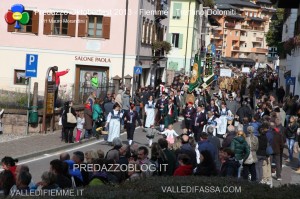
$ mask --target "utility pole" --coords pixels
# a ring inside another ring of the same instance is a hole
[[[122,69],[122,84],[124,84],[124,78],[125,62],[126,47],[127,35],[127,29],[128,13],[128,0],[126,0],[126,9],[125,20],[124,35],[123,50],[123,54]]]

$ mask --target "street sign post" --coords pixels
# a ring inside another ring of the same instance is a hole
[[[38,59],[38,55],[32,54],[27,54],[26,57],[26,61],[25,76],[28,77],[37,77],[37,69]]]
[[[293,96],[295,93],[295,87],[296,77],[290,77],[290,76],[286,78],[286,85],[290,85],[288,86],[292,85],[293,87]]]
[[[137,75],[142,74],[142,67],[138,66],[135,66],[134,69],[134,74]]]
[[[27,122],[26,135],[28,135],[29,131],[29,112],[30,106],[31,84],[31,77],[37,77],[37,71],[38,59],[38,55],[32,54],[26,54],[25,69],[25,75],[28,79],[28,92],[27,90],[28,99],[27,106],[28,104],[27,111]]]

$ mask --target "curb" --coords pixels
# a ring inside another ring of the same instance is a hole
[[[26,160],[28,159],[39,156],[49,153],[57,152],[58,151],[67,149],[71,148],[75,146],[82,145],[82,144],[91,142],[97,139],[93,137],[93,138],[88,139],[77,143],[67,144],[59,147],[47,149],[42,151],[35,152],[27,154],[18,157],[14,157],[20,161]]]

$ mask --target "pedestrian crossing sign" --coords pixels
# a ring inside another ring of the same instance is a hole
[[[142,74],[142,67],[138,66],[135,66],[134,69],[134,74],[137,75]]]

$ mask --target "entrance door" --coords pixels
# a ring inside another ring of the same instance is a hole
[[[90,94],[94,91],[91,86],[91,80],[93,76],[94,73],[97,73],[98,80],[99,86],[96,92],[98,96],[96,97],[100,98],[104,98],[108,90],[113,90],[109,82],[109,68],[107,67],[92,66],[86,65],[76,65],[76,70],[75,91],[75,102],[81,104],[85,103]]]

